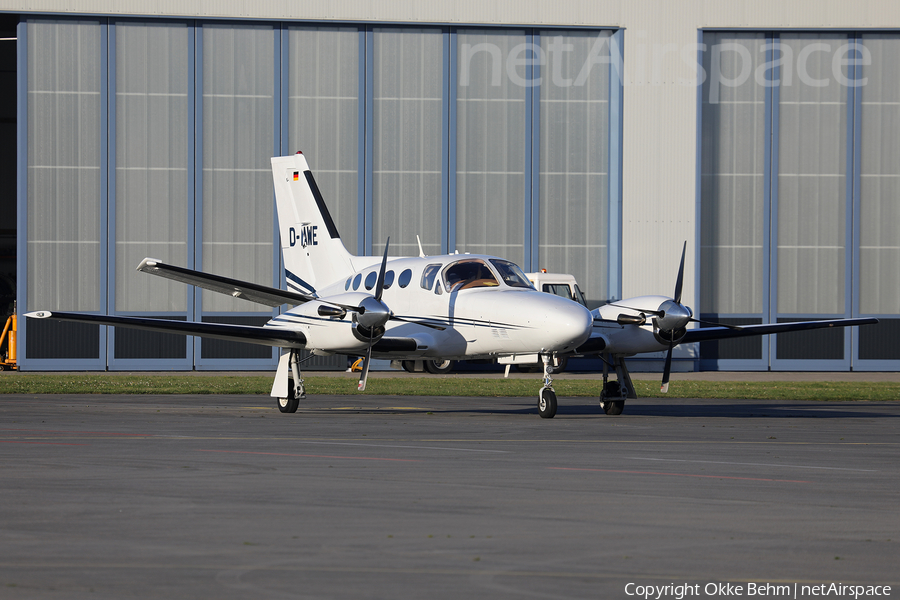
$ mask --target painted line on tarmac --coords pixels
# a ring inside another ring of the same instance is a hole
[[[135,437],[152,437],[154,434],[125,433],[117,432],[78,431],[58,430],[24,429],[0,429],[0,431],[26,433],[40,433],[66,435],[91,435],[112,436]]]
[[[91,444],[77,443],[49,442],[29,441],[0,440],[0,443],[17,444],[42,445],[67,446],[88,446]]]
[[[796,483],[814,483],[810,481],[757,478],[728,476],[675,473],[634,471],[626,470],[597,469],[589,468],[547,467],[547,469],[554,470],[599,472],[612,473],[671,476],[699,478],[724,479],[735,480],[758,481]]]
[[[400,462],[421,462],[421,460],[415,459],[386,458],[372,457],[335,456],[323,455],[311,455],[305,454],[283,453],[248,451],[222,450],[200,449],[199,452],[224,453],[240,454],[261,455],[312,458],[337,459],[360,460]]]
[[[404,449],[439,450],[467,452],[498,453],[509,453],[511,451],[478,449],[425,446],[392,445],[339,442],[299,441],[300,444],[327,445],[355,446]]]
[[[666,462],[677,462],[690,463],[711,464],[734,465],[751,466],[780,467],[810,469],[835,470],[858,472],[878,472],[878,470],[870,469],[843,468],[837,467],[815,466],[783,464],[758,463],[712,461],[681,459],[650,458],[641,457],[623,457],[632,460],[640,460]]]

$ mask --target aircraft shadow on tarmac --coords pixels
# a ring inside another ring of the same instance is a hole
[[[866,403],[865,407],[855,408],[852,404],[844,403],[793,402],[787,403],[771,402],[763,403],[740,401],[730,401],[713,404],[700,401],[696,404],[689,403],[669,404],[664,400],[655,401],[631,401],[627,403],[623,415],[618,417],[607,417],[597,403],[566,404],[561,401],[556,417],[575,417],[579,416],[602,417],[611,419],[626,418],[630,416],[651,417],[706,417],[743,419],[748,418],[805,418],[809,419],[862,418],[900,418],[900,411],[892,412],[873,407],[872,403]],[[465,413],[476,414],[537,414],[537,408],[528,403],[514,406],[509,404],[492,406],[485,404],[466,409],[451,408],[445,409],[436,406],[420,411],[441,414]]]

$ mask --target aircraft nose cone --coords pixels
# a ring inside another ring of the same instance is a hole
[[[553,311],[548,311],[545,326],[545,332],[551,336],[551,346],[544,349],[555,351],[571,351],[584,343],[590,336],[593,325],[593,319],[591,313],[583,306],[570,300],[560,299]]]

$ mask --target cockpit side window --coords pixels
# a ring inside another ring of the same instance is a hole
[[[433,287],[434,282],[441,266],[440,264],[432,264],[426,266],[423,272],[420,284],[422,288],[430,291]]]
[[[501,278],[506,285],[517,288],[534,288],[521,269],[514,263],[500,259],[491,259],[491,262],[500,274]]]
[[[446,290],[450,292],[480,287],[491,287],[500,285],[489,266],[483,261],[479,259],[465,259],[449,265],[444,271],[443,277]]]

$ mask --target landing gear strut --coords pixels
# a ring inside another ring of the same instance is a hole
[[[550,355],[542,355],[544,371],[544,384],[539,394],[539,400],[538,404],[539,414],[542,418],[553,418],[557,411],[557,400],[555,392],[552,387],[552,377],[553,367]]]
[[[280,412],[285,413],[295,413],[298,408],[300,400],[306,398],[304,382],[300,375],[299,364],[299,353],[292,350],[290,354],[290,366],[292,377],[288,381],[288,396],[277,398],[277,404]]]
[[[603,359],[604,363],[603,372],[603,388],[599,397],[600,405],[606,415],[614,416],[622,414],[626,399],[636,397],[630,376],[622,356],[618,355],[612,355],[612,363],[617,375],[617,380],[608,381],[610,356],[606,354]]]

